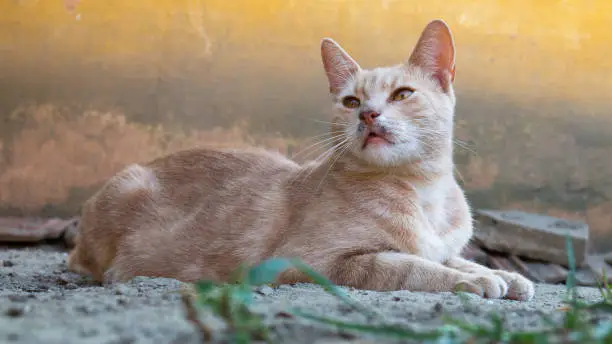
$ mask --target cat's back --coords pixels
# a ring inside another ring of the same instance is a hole
[[[174,153],[151,161],[143,166],[152,170],[162,184],[171,183],[178,185],[183,184],[218,184],[228,180],[234,181],[238,178],[247,178],[251,184],[264,183],[275,177],[280,178],[300,168],[298,164],[276,152],[255,148],[244,150],[216,149],[207,148],[195,148]]]
[[[104,272],[116,261],[120,247],[125,251],[122,256],[129,262],[131,258],[145,256],[150,252],[157,252],[159,260],[145,261],[150,266],[166,266],[170,275],[179,270],[168,264],[174,251],[182,251],[181,247],[189,247],[191,240],[203,242],[227,235],[270,214],[256,209],[278,208],[283,200],[282,188],[283,180],[294,171],[299,170],[299,165],[277,153],[258,149],[242,150],[230,150],[203,148],[196,148],[173,153],[142,164],[132,164],[109,179],[105,185],[84,204],[75,248],[69,260],[72,271],[85,271],[101,282]],[[149,273],[156,269],[150,268],[139,273]]]
[[[190,212],[208,203],[208,207],[217,207],[217,203],[227,206],[244,206],[252,198],[256,198],[263,193],[272,190],[279,190],[286,177],[300,168],[298,164],[277,153],[261,149],[233,150],[202,148],[197,148],[178,152],[154,160],[142,166],[146,169],[150,169],[154,179],[159,186],[158,190],[159,196],[156,200],[157,205],[181,209],[181,212]]]

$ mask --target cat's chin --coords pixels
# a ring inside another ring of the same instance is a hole
[[[395,144],[388,142],[377,142],[375,143],[370,143],[366,145],[356,154],[360,160],[364,161],[369,165],[377,166],[382,168],[397,167],[404,165],[409,164],[417,158],[408,152],[408,148],[401,144]]]

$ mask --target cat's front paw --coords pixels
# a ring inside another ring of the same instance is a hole
[[[535,293],[534,283],[528,279],[521,275],[517,273],[500,270],[493,270],[494,274],[500,277],[507,283],[508,287],[508,291],[506,297],[508,299],[522,301],[528,301],[532,299]]]
[[[473,293],[485,298],[496,299],[505,297],[508,292],[508,285],[502,277],[495,274],[464,274],[466,275],[455,284],[455,291],[460,291]]]

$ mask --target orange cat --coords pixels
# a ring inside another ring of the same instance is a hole
[[[534,294],[534,284],[519,274],[487,268],[461,258],[459,253],[472,236],[471,212],[463,192],[453,176],[452,144],[455,97],[453,89],[455,52],[451,32],[443,21],[435,20],[427,25],[408,60],[400,65],[364,70],[332,39],[323,39],[321,49],[324,68],[328,77],[334,112],[331,136],[334,146],[329,157],[302,166],[278,154],[259,150],[243,151],[196,149],[178,152],[145,164],[133,164],[110,179],[104,187],[85,203],[75,249],[69,257],[70,270],[90,274],[99,281],[124,281],[136,276],[161,276],[187,281],[206,279],[226,281],[233,270],[241,264],[255,264],[268,257],[297,257],[338,284],[364,289],[448,292],[460,287],[484,297],[529,300]],[[294,270],[281,275],[281,283],[309,280]]]

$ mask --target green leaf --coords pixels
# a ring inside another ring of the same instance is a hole
[[[252,303],[253,298],[252,291],[250,290],[248,285],[244,284],[240,285],[238,285],[232,289],[231,293],[232,303],[235,303],[248,305]]]
[[[206,295],[217,288],[217,286],[215,282],[202,280],[195,283],[195,288],[198,295]]]
[[[246,279],[245,283],[249,285],[259,285],[271,283],[275,281],[282,272],[294,266],[293,262],[291,260],[283,258],[270,258],[253,267],[249,269],[246,275]]]

